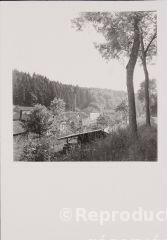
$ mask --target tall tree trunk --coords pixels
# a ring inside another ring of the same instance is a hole
[[[135,96],[134,91],[133,80],[134,70],[138,56],[138,53],[140,45],[140,39],[138,23],[139,21],[136,16],[136,18],[134,20],[134,39],[132,48],[129,61],[126,67],[127,81],[128,102],[129,108],[129,125],[132,138],[135,141],[137,138],[137,124],[136,115]]]
[[[140,40],[141,44],[142,56],[141,55],[142,62],[145,78],[145,103],[146,119],[146,126],[151,126],[150,117],[150,107],[149,92],[149,76],[147,68],[146,57],[146,53],[145,53],[143,40],[142,33],[140,33]]]
[[[146,59],[142,59],[144,72],[145,76],[145,103],[146,119],[146,126],[151,126],[150,117],[150,107],[149,92],[149,76],[146,63]]]
[[[131,133],[132,138],[135,140],[137,137],[137,127],[136,114],[135,97],[134,93],[133,78],[133,71],[132,69],[128,69],[131,67],[127,67],[127,86],[128,98],[129,114],[129,125]]]

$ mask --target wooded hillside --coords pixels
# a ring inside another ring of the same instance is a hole
[[[87,88],[80,87],[71,85],[63,84],[57,81],[50,81],[47,77],[37,74],[30,75],[29,73],[21,72],[14,70],[13,73],[13,104],[23,106],[31,106],[37,103],[47,106],[49,106],[51,101],[56,97],[64,100],[66,104],[66,109],[69,110],[73,109],[74,105],[74,96],[76,92],[76,107],[80,109],[88,112],[106,110],[110,110],[116,107],[126,95],[126,93],[122,91],[117,91],[105,89]]]

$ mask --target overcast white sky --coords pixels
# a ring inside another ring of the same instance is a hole
[[[31,73],[35,72],[47,76],[50,80],[54,80],[69,84],[77,84],[80,86],[106,88],[118,90],[126,90],[126,83],[125,66],[114,60],[107,63],[102,58],[97,50],[93,47],[93,42],[103,40],[92,28],[88,28],[82,32],[77,32],[71,26],[71,19],[78,16],[79,13],[68,10],[68,8],[64,9],[61,5],[56,8],[43,6],[44,7],[26,6],[26,4],[23,6],[14,6],[8,9],[5,13],[4,21],[7,19],[5,26],[7,36],[7,43],[9,54],[11,57],[13,68]],[[138,87],[140,82],[144,80],[143,69],[139,66],[137,66],[135,72],[134,84],[136,90]],[[149,66],[150,77],[156,77],[156,71],[155,66]]]

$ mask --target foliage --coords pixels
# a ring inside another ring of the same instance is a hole
[[[157,158],[157,129],[155,124],[150,128],[145,126],[141,126],[140,129],[140,133],[139,131],[140,137],[140,142],[141,148],[143,152],[142,152],[145,161],[155,161]]]
[[[85,27],[86,23],[91,23],[98,33],[101,33],[104,37],[105,41],[102,43],[95,43],[95,46],[106,60],[110,60],[111,58],[115,58],[119,59],[123,57],[129,57],[131,53],[133,41],[134,33],[134,19],[136,18],[140,22],[140,26],[143,30],[144,36],[150,31],[149,27],[148,22],[150,23],[153,18],[156,19],[156,14],[152,12],[147,11],[143,12],[137,11],[135,12],[82,12],[79,17],[72,20],[72,24],[77,30],[81,30]]]
[[[119,91],[107,89],[101,89],[93,88],[89,90],[91,91],[90,92],[92,97],[92,103],[88,105],[91,106],[94,108],[94,112],[95,111],[101,112],[106,111],[113,109],[120,103],[123,98],[127,97],[127,93],[123,91]],[[93,110],[92,111],[93,113]]]
[[[106,113],[104,113],[100,114],[100,115],[97,119],[97,124],[98,128],[103,128],[101,129],[108,127],[111,123],[111,115]]]
[[[71,21],[78,30],[82,30],[86,23],[91,23],[96,30],[98,32],[102,34],[105,40],[103,43],[96,43],[95,46],[99,51],[102,57],[107,60],[113,59],[123,59],[127,61],[126,66],[126,76],[128,97],[129,121],[129,125],[132,139],[133,138],[135,142],[137,139],[137,125],[136,116],[135,97],[133,84],[133,80],[134,70],[138,57],[140,46],[140,31],[147,23],[145,18],[152,17],[149,15],[153,12],[143,12],[138,11],[134,12],[84,12],[80,14],[80,16]]]
[[[128,118],[128,104],[127,99],[123,99],[125,100],[122,100],[120,104],[116,106],[118,107],[115,108],[115,111],[121,113],[122,117],[123,120],[127,122]]]
[[[58,82],[52,81],[40,75],[35,74],[34,73],[32,77],[30,74],[21,72],[14,70],[13,73],[13,102],[15,105],[26,106],[31,106],[37,103],[49,107],[51,102],[54,98],[61,99],[66,103],[65,110],[69,111],[73,109],[73,105],[74,93],[76,93],[77,97],[76,101],[77,105],[77,108],[89,113],[96,111],[100,112],[101,109],[108,110],[114,109],[115,106],[120,103],[121,99],[125,97],[126,93],[123,91],[117,91],[106,89],[91,88],[87,88],[75,87],[76,86],[62,84]]]
[[[73,149],[68,153],[64,155],[57,153],[54,156],[53,161],[92,161],[157,161],[157,131],[155,126],[147,129],[144,125],[139,128],[139,142],[134,142],[129,133],[129,128],[119,129],[108,136],[104,139],[98,140],[81,148],[77,147]]]
[[[87,107],[91,101],[91,95],[89,91],[89,89],[85,88],[75,87],[75,86],[63,84],[59,82],[55,81],[51,81],[47,78],[41,75],[37,74],[30,75],[29,73],[20,72],[14,69],[13,74],[13,104],[15,105],[26,106],[32,106],[37,103],[44,105],[48,107],[55,97],[58,98],[63,99],[63,100],[66,104],[66,110],[70,110],[73,109],[74,101],[73,101],[75,92],[77,94],[76,103],[78,108],[82,109]]]
[[[107,116],[103,115],[105,114],[100,114],[100,115],[97,119],[97,126],[98,124],[99,128],[103,128],[108,125],[108,120]]]
[[[147,67],[148,62],[156,55],[157,48],[156,44],[157,32],[157,22],[156,15],[153,11],[152,14],[148,15],[146,15],[146,18],[143,26],[141,27],[140,28],[140,49],[141,51],[139,53],[143,67],[145,78],[145,111],[146,121],[146,125],[149,126],[151,125],[150,118],[150,110],[149,91],[149,73]]]
[[[150,106],[150,110],[152,115],[157,115],[157,90],[156,81],[155,79],[151,79],[149,82],[149,90]],[[140,102],[144,104],[145,100],[145,81],[144,81],[140,84],[140,88],[137,93],[138,98],[140,101]]]
[[[46,137],[42,138],[29,138],[28,141],[25,142],[23,149],[23,153],[21,154],[20,161],[41,161],[50,161],[51,158],[53,153],[53,149],[51,147],[50,143]]]
[[[140,25],[141,43],[140,48],[139,55],[141,58],[146,57],[147,62],[150,63],[154,56],[156,56],[157,52],[157,15],[155,11],[147,13],[146,12],[143,19],[141,20]],[[144,51],[142,55],[142,47]],[[143,55],[144,53],[144,57]]]
[[[75,113],[69,117],[68,118],[66,121],[66,123],[68,127],[72,134],[73,133],[80,132],[82,129],[82,124],[80,116],[79,117],[77,113]]]
[[[60,151],[62,147],[57,145],[56,138],[52,136],[50,137],[44,136],[38,139],[36,135],[29,134],[28,139],[21,140],[23,148],[20,158],[18,155],[16,160],[21,161],[157,161],[157,131],[156,124],[154,124],[149,128],[143,125],[139,126],[139,142],[134,143],[129,133],[129,128],[119,128],[115,131],[110,134],[104,139],[103,138],[81,147],[77,146],[75,147],[65,154]],[[20,142],[17,142],[20,146]],[[59,147],[59,152],[57,151]]]
[[[26,121],[23,122],[23,127],[27,132],[31,132],[39,135],[40,136],[44,135],[51,127],[51,126],[53,122],[53,118],[50,112],[46,107],[39,104],[37,104],[31,112],[29,116]]]
[[[51,126],[50,133],[52,133],[58,135],[59,135],[61,130],[60,127],[61,123],[65,121],[65,101],[64,103],[63,99],[58,98],[54,98],[49,107],[49,109],[51,113],[53,116],[53,122]]]
[[[51,111],[54,116],[62,116],[62,115],[65,111],[65,103],[63,99],[58,98],[54,98],[52,102],[51,100],[50,109]]]

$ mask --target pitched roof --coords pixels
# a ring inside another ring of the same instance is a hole
[[[21,111],[19,110],[26,111],[30,111],[34,109],[34,107],[24,106],[19,106],[15,105],[14,107],[13,105],[13,111]]]
[[[102,129],[98,129],[96,130],[86,131],[84,132],[73,134],[58,138],[58,140],[60,140],[68,138],[77,137],[83,135],[95,133],[100,132],[106,133],[107,135],[107,132]]]

